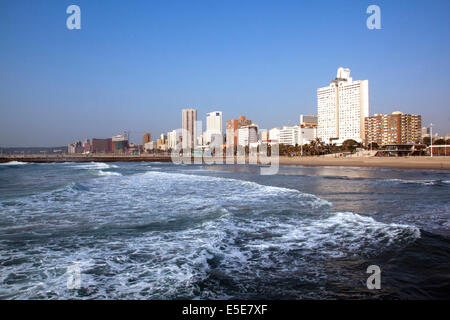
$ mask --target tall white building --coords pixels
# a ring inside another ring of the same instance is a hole
[[[171,149],[177,148],[176,147],[177,145],[181,139],[181,131],[179,130],[174,130],[172,131],[167,133],[168,148]]]
[[[269,130],[269,139],[270,139],[272,143],[279,143],[280,135],[280,129],[278,128],[273,128]]]
[[[331,82],[329,86],[317,89],[318,107],[318,137],[327,143],[333,142],[340,143],[348,139],[352,139],[362,143],[364,137],[364,129],[365,117],[369,117],[369,91],[368,80],[360,80],[354,81],[350,76],[350,69],[344,68],[338,68],[336,79]]]
[[[214,135],[222,135],[223,128],[222,125],[222,112],[220,111],[212,111],[214,112],[207,113],[206,120],[206,130],[203,136],[205,145],[206,144],[211,143],[213,134]]]
[[[279,143],[282,144],[287,145],[291,145],[296,146],[294,145],[300,144],[300,127],[298,126],[282,126],[284,127],[280,130],[279,137]]]
[[[245,146],[247,146],[253,143],[257,143],[258,141],[258,127],[255,123],[250,125],[244,126],[238,129],[238,145]]]
[[[313,127],[289,126],[284,126],[279,132],[279,143],[282,144],[295,146],[296,145],[302,145],[307,144],[316,139],[317,135],[317,128]]]

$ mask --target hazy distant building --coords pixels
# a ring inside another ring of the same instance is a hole
[[[203,135],[203,144],[207,144],[211,143],[213,134],[214,135],[222,135],[223,130],[222,123],[222,112],[220,111],[213,111],[215,112],[211,112],[207,113],[206,120],[206,130]]]
[[[125,134],[118,134],[120,135],[113,136],[112,139],[112,152],[115,153],[127,153],[128,151],[129,145],[128,136]]]
[[[160,150],[164,151],[168,149],[167,142],[167,140],[164,134],[163,133],[159,136],[161,137],[156,141],[157,145],[157,149]]]
[[[266,143],[270,142],[269,135],[269,131],[265,129],[261,130],[260,129],[261,141],[262,143]]]
[[[144,151],[147,152],[153,151],[157,149],[157,143],[154,141],[149,141],[151,142],[147,142],[144,146]]]
[[[418,143],[422,141],[422,123],[420,115],[405,114],[399,111],[397,111],[390,114],[376,114],[371,117],[366,117],[365,122],[365,144],[376,143],[379,145],[394,144],[399,144]]]
[[[84,152],[84,149],[81,141],[77,141],[77,142],[72,143],[68,145],[68,153],[71,154],[80,154]]]
[[[180,130],[174,130],[172,131],[167,133],[167,144],[169,149],[175,149],[179,142],[180,144],[182,135]]]
[[[182,127],[183,131],[182,136],[182,144],[183,148],[194,148],[196,144],[197,132],[196,126],[197,116],[197,109],[182,109]]]
[[[430,128],[426,127],[424,127],[421,129],[422,139],[426,137],[428,137],[429,139],[430,135]]]
[[[338,68],[336,79],[331,82],[329,86],[317,89],[318,109],[318,137],[328,144],[330,141],[337,140],[334,142],[341,143],[349,138],[360,142],[365,138],[364,129],[364,119],[369,116],[369,89],[368,80],[362,80],[354,81],[350,76],[350,69]]]
[[[83,142],[83,151],[84,153],[88,153],[91,152],[91,146],[90,141],[91,140],[87,139]]]
[[[92,138],[92,142],[91,151],[94,153],[111,153],[112,151],[112,139],[110,138],[104,139],[100,139]]]
[[[239,133],[238,130],[244,126],[247,126],[252,124],[252,120],[247,120],[245,116],[241,116],[237,119],[227,120],[226,127],[226,145],[229,146],[234,146],[238,144],[238,137]]]
[[[143,137],[142,138],[142,146],[143,146],[147,143],[151,141],[151,134],[149,131],[148,133],[144,133]]]

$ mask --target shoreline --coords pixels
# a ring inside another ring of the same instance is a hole
[[[319,166],[351,167],[374,168],[407,169],[412,170],[423,170],[427,169],[438,170],[450,170],[450,157],[402,157],[353,157],[345,158],[323,157],[319,156],[315,157],[291,158],[283,156],[281,155],[279,165],[302,166]]]
[[[279,156],[279,165],[296,166],[306,166],[321,167],[326,166],[345,167],[380,168],[403,169],[413,169],[422,170],[426,169],[439,170],[450,170],[450,157],[379,157],[359,157],[337,158],[329,156],[289,157],[285,156]],[[0,163],[6,163],[14,161],[20,162],[41,163],[81,162],[172,162],[170,155],[112,155],[104,154],[102,155],[44,155],[0,156]]]

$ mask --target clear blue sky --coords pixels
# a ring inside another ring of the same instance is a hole
[[[181,126],[181,108],[198,108],[199,119],[203,120],[207,111],[222,110],[225,120],[245,115],[264,128],[296,123],[301,113],[316,113],[316,89],[329,84],[340,66],[351,68],[353,79],[368,79],[370,87],[370,113],[389,113],[396,110],[423,115],[424,125],[433,122],[439,134],[450,133],[450,23],[448,18],[450,4],[448,0],[333,1],[189,0],[178,1],[30,0],[0,0],[0,146],[60,146],[79,139],[110,136],[130,129],[135,141],[141,141],[141,132],[150,131],[155,136]],[[381,7],[382,30],[367,30],[366,25],[366,9],[372,3]],[[72,3],[81,7],[82,30],[66,29],[66,9]]]

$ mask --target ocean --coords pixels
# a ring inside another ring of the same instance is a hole
[[[247,165],[176,165],[169,163],[60,163],[36,164],[14,162],[0,165],[0,299],[450,299],[450,171],[281,166],[278,174],[266,176],[259,175],[259,167]],[[381,289],[368,289],[366,282],[368,277],[367,267],[377,265],[381,271]],[[73,279],[79,279],[78,286],[73,286]]]

